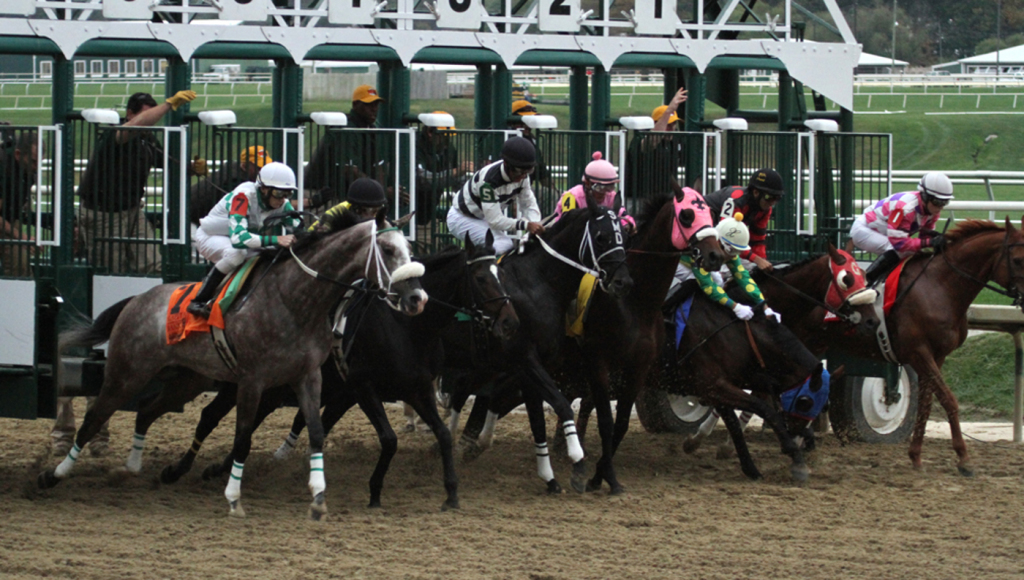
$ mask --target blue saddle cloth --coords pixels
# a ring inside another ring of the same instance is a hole
[[[676,309],[674,318],[675,324],[675,344],[678,351],[686,326],[693,300],[693,296],[691,296],[682,303]]]

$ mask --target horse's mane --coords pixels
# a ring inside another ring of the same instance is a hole
[[[774,266],[776,271],[786,275],[797,271],[808,264],[817,260],[824,255],[819,253],[803,259],[797,262],[789,264],[785,263],[776,263]],[[758,268],[750,271],[751,275],[755,282],[760,282],[770,275],[765,271]]]
[[[451,261],[464,256],[464,250],[460,247],[456,245],[449,245],[434,254],[416,258],[421,262],[428,271],[442,269],[448,265]]]
[[[319,220],[319,226],[310,232],[304,229],[296,232],[296,241],[293,247],[297,253],[327,237],[345,230],[357,225],[363,221],[351,211],[342,211],[344,212],[326,214]]]
[[[973,236],[979,234],[993,232],[1001,232],[1005,231],[1005,227],[988,220],[970,219],[959,223],[950,231],[945,234],[946,238],[951,242],[959,241]]]
[[[646,227],[652,223],[664,205],[675,198],[670,194],[664,194],[645,200],[642,208],[638,215],[633,216],[637,223],[637,233],[644,231]]]

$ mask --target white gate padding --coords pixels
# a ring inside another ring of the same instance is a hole
[[[0,296],[4,296],[0,312],[0,364],[8,365],[34,366],[35,317],[36,313],[35,300],[37,283],[33,280],[14,280],[2,279],[0,283]]]
[[[103,17],[107,19],[144,20],[150,20],[153,14],[150,8],[152,0],[103,0]]]
[[[0,15],[32,16],[36,11],[36,0],[3,0],[0,4]]]

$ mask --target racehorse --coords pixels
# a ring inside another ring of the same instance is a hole
[[[466,249],[452,248],[422,259],[425,270],[420,282],[431,298],[421,315],[413,318],[398,315],[376,303],[368,305],[360,314],[353,312],[347,323],[356,327],[347,358],[348,366],[346,377],[342,378],[336,360],[328,360],[320,367],[323,376],[322,399],[324,410],[321,418],[325,434],[357,402],[376,428],[381,445],[378,463],[370,481],[370,507],[379,507],[384,477],[397,447],[397,438],[388,421],[382,402],[400,400],[410,403],[435,434],[441,451],[447,497],[442,509],[459,507],[450,433],[437,412],[433,384],[443,358],[439,333],[459,315],[470,318],[501,339],[508,339],[517,332],[518,319],[500,280],[493,247],[493,238],[488,231],[486,246],[476,247],[467,238]],[[175,465],[166,467],[161,476],[163,483],[173,483],[189,471],[202,442],[234,405],[234,387],[229,385],[203,410],[200,423],[196,426],[195,443]],[[262,399],[256,421],[257,426],[280,405],[288,390],[279,388],[271,391]],[[289,454],[306,424],[304,415],[297,412],[290,434],[274,457],[282,458]],[[223,462],[209,466],[203,473],[204,479],[216,477],[230,470],[234,458],[229,454]]]
[[[500,265],[506,276],[506,285],[522,324],[514,340],[506,342],[501,353],[492,353],[486,368],[478,369],[468,366],[467,357],[447,357],[446,362],[468,372],[454,388],[454,396],[464,402],[466,397],[491,381],[516,380],[528,409],[540,474],[551,493],[560,492],[561,488],[550,467],[543,414],[543,401],[552,406],[564,430],[568,453],[576,471],[583,467],[583,451],[577,436],[572,408],[546,369],[556,361],[566,332],[566,314],[573,299],[577,297],[584,272],[597,278],[596,296],[605,292],[614,299],[626,295],[633,284],[627,269],[622,235],[617,216],[609,209],[591,206],[567,212],[540,237],[530,242],[523,253],[507,255]],[[465,344],[456,344],[460,353],[470,350]]]
[[[578,492],[600,489],[602,481],[607,481],[614,495],[624,490],[617,480],[612,463],[615,450],[625,436],[636,395],[645,383],[652,365],[658,361],[664,338],[661,304],[669,287],[679,258],[683,252],[694,253],[703,267],[713,269],[721,268],[724,257],[708,208],[701,195],[692,189],[680,189],[677,184],[675,196],[664,196],[648,201],[638,218],[639,228],[629,241],[627,263],[634,285],[629,295],[620,300],[602,293],[594,294],[582,338],[565,338],[559,363],[553,375],[568,398],[589,397],[597,406],[602,449],[594,477],[586,485],[581,470],[574,470],[572,485]],[[463,442],[470,443],[481,431],[482,412],[487,406],[485,400],[478,400],[464,431]],[[491,417],[501,416],[522,402],[514,393],[504,393],[492,400]],[[613,370],[622,370],[622,379],[615,384],[618,414],[613,422],[610,401],[612,391],[610,378]],[[584,424],[581,416],[580,434]]]
[[[1020,305],[1024,294],[1024,235],[1012,225],[1007,216],[1004,227],[987,220],[966,220],[946,234],[947,248],[939,254],[916,254],[907,261],[900,275],[894,303],[886,317],[886,323],[897,359],[912,368],[918,376],[919,388],[917,413],[908,454],[915,469],[920,469],[923,440],[933,396],[937,397],[948,417],[952,446],[958,457],[957,470],[964,476],[974,475],[960,427],[957,400],[943,379],[941,370],[946,357],[963,343],[967,336],[967,310],[982,289],[987,287],[1014,300],[1014,304]],[[860,356],[884,360],[875,338],[862,337],[845,343],[843,347]]]
[[[310,424],[310,490],[314,498],[309,511],[311,519],[321,519],[326,513],[323,461],[323,430],[319,420],[320,366],[330,353],[331,329],[329,314],[343,293],[358,276],[366,277],[382,292],[386,292],[391,305],[410,315],[420,314],[428,298],[417,282],[423,266],[410,263],[410,245],[399,229],[388,227],[382,210],[375,220],[359,224],[345,212],[338,220],[338,228],[331,234],[313,233],[292,247],[293,258],[272,266],[257,266],[255,284],[244,303],[226,317],[225,334],[234,347],[237,366],[229,368],[208,338],[196,333],[173,345],[167,345],[166,326],[169,298],[178,285],[164,284],[109,308],[91,326],[62,333],[60,347],[91,346],[110,340],[103,387],[93,408],[86,414],[72,450],[60,465],[39,475],[40,487],[53,487],[69,474],[82,449],[114,411],[144,391],[149,383],[166,369],[180,381],[182,389],[164,389],[150,405],[159,410],[189,401],[198,394],[190,385],[208,385],[201,377],[238,383],[238,409],[233,454],[236,459],[225,493],[233,516],[244,517],[240,487],[244,464],[250,449],[253,423],[262,392],[275,385],[291,385]],[[132,451],[141,454],[144,431],[136,434]]]
[[[876,291],[866,288],[864,274],[851,255],[829,243],[825,254],[812,257],[794,264],[776,264],[772,271],[753,270],[752,275],[773,310],[781,314],[783,323],[818,358],[823,358],[830,347],[843,347],[849,342],[873,337],[879,323],[873,307]],[[694,452],[717,424],[718,414],[716,410],[684,444],[683,449],[688,453]],[[813,448],[813,430],[805,432],[805,450]],[[733,447],[727,440],[720,448],[720,455],[727,455]],[[748,411],[740,419],[744,426],[751,416]]]

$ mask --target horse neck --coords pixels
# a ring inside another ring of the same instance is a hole
[[[428,267],[420,281],[423,288],[430,297],[422,313],[413,318],[414,324],[419,329],[434,332],[441,330],[455,319],[456,312],[442,302],[458,307],[471,307],[471,297],[462,295],[461,289],[466,285],[467,268],[465,264],[465,253],[461,253],[442,268]]]
[[[767,274],[765,279],[770,281],[778,277],[786,283],[807,295],[822,301],[825,299],[829,286],[832,281],[829,255],[826,254],[796,269],[791,269],[778,276],[777,275]],[[799,298],[783,287],[782,292],[788,292],[795,298]]]
[[[512,260],[508,265],[514,278],[521,287],[525,288],[539,284],[549,286],[551,294],[555,296],[557,303],[567,305],[577,293],[583,272],[551,255],[542,248],[537,247],[519,260]],[[588,221],[584,219],[581,224],[564,230],[552,240],[546,240],[553,250],[573,261],[578,261],[578,251],[583,229]]]
[[[326,277],[348,284],[363,276],[369,252],[369,244],[365,241],[368,235],[368,228],[354,226],[351,230],[332,235],[327,238],[302,259],[306,266]],[[318,280],[301,269],[295,260],[289,260],[286,265],[293,274],[289,276],[287,292],[283,292],[282,299],[287,295],[301,296],[301,308],[327,312],[334,307],[345,289],[335,284]]]
[[[671,244],[672,226],[672,214],[662,209],[652,224],[635,243],[633,248],[641,252],[653,252],[649,254],[627,252],[627,265],[634,284],[626,299],[632,305],[647,307],[657,306],[660,312],[660,305],[664,300],[674,275],[678,260],[675,247]]]
[[[939,284],[945,285],[947,297],[964,310],[974,301],[984,286],[962,276],[956,270],[964,272],[983,282],[988,282],[992,280],[998,268],[1000,259],[1003,255],[1003,245],[1000,240],[1006,233],[999,231],[975,235],[947,248],[941,257],[937,256],[933,259],[940,262]],[[996,237],[997,243],[991,242]]]

